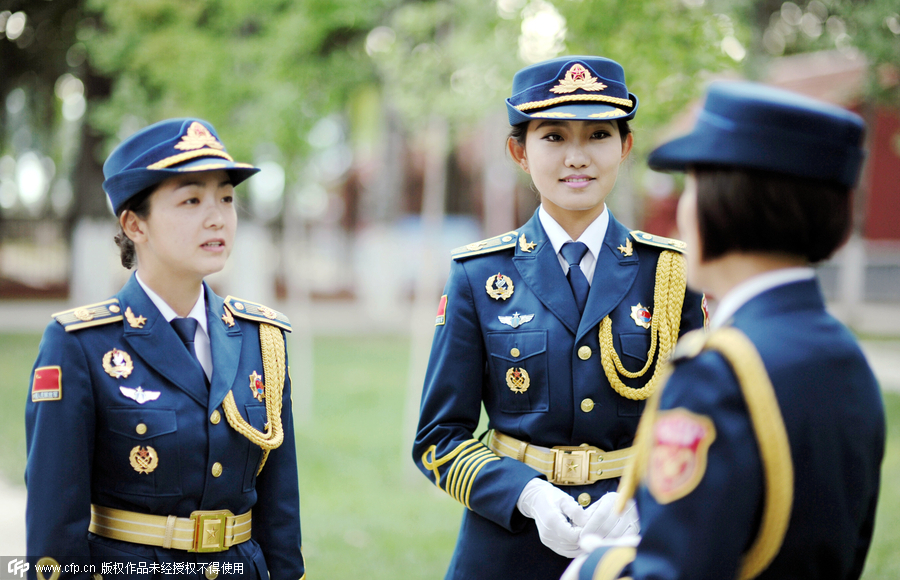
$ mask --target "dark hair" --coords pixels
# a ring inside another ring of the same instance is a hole
[[[149,217],[150,211],[150,196],[157,188],[159,184],[154,184],[136,194],[124,203],[117,214],[117,218],[121,218],[122,214],[126,211],[131,211],[140,219],[145,220]],[[124,268],[131,269],[136,265],[136,256],[134,243],[125,233],[119,221],[119,230],[114,239],[120,251],[120,259]]]
[[[696,176],[698,227],[701,239],[703,260],[711,260],[733,251],[780,253],[803,257],[812,264],[828,258],[846,239],[851,223],[850,196],[847,187],[835,183],[746,168],[701,165],[692,167]]]
[[[520,146],[524,146],[529,122],[524,122],[512,126],[508,137],[514,139]],[[628,121],[623,119],[616,119],[616,122],[623,144],[628,135],[632,132]]]

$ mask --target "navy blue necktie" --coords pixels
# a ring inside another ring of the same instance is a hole
[[[560,248],[560,253],[569,265],[569,269],[567,277],[580,313],[583,314],[589,291],[590,286],[586,277],[580,266],[580,262],[588,250],[587,246],[581,242],[567,242]]]
[[[208,380],[196,353],[194,341],[198,324],[198,320],[190,318],[175,318],[170,321],[173,328],[180,338],[191,355],[197,363],[208,386]]]

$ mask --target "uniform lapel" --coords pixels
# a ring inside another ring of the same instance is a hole
[[[213,370],[210,389],[209,408],[213,409],[219,406],[229,391],[235,383],[242,343],[242,333],[240,327],[236,324],[230,326],[222,318],[225,312],[224,300],[213,292],[207,284],[206,289],[208,327],[210,336]]]
[[[639,270],[639,261],[637,252],[633,250],[631,256],[626,256],[616,248],[624,244],[630,236],[629,231],[617,221],[610,211],[609,222],[603,244],[598,256],[584,313],[578,326],[577,339],[596,327],[604,317],[612,311],[622,300],[633,284]]]
[[[133,317],[142,317],[146,319],[143,323],[132,326],[127,317],[123,320],[124,338],[134,353],[149,366],[191,397],[205,407],[208,400],[208,396],[202,371],[170,324],[165,319],[140,286],[133,274],[117,296],[124,312],[130,307]]]
[[[563,272],[556,253],[539,220],[537,211],[523,227],[518,230],[520,238],[524,235],[527,242],[536,244],[530,252],[524,252],[521,241],[517,245],[513,261],[520,275],[544,306],[549,310],[574,334],[579,327],[579,312],[571,289]]]

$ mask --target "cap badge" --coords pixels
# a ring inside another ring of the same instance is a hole
[[[649,309],[638,303],[637,305],[631,307],[631,318],[635,321],[636,325],[648,329],[650,329],[652,317]]]
[[[513,294],[514,288],[512,280],[508,277],[499,273],[488,278],[486,282],[485,288],[489,296],[497,300],[506,300]]]
[[[519,236],[519,242],[520,248],[522,252],[530,253],[536,246],[536,243],[532,242],[528,242],[525,237],[524,233]]]
[[[254,398],[261,402],[265,399],[265,386],[261,379],[264,378],[255,371],[249,376],[250,381],[249,385]]]
[[[607,87],[596,79],[585,67],[576,63],[566,73],[564,79],[559,80],[559,84],[549,90],[557,94],[567,94],[579,89],[587,91],[601,91]]]
[[[104,371],[113,378],[127,378],[131,373],[133,369],[133,363],[130,355],[126,352],[114,348],[103,356],[102,363]]]
[[[534,314],[524,314],[520,315],[517,311],[511,316],[498,316],[499,321],[504,324],[508,325],[515,329],[525,323],[529,322],[534,318]]]
[[[126,308],[125,315],[126,320],[131,327],[141,329],[145,323],[147,319],[141,315],[135,317],[129,305],[129,307]]]
[[[189,127],[186,134],[182,136],[181,141],[175,145],[175,148],[181,150],[193,150],[208,147],[216,149],[224,149],[224,147],[210,132],[205,126],[195,120]]]
[[[148,474],[155,470],[158,465],[158,456],[156,450],[152,447],[135,446],[130,453],[130,462],[132,467],[139,473]]]
[[[632,256],[633,252],[633,248],[632,243],[630,239],[626,239],[625,245],[620,245],[617,249],[626,257]]]
[[[506,381],[508,386],[514,393],[519,394],[524,393],[530,387],[530,377],[525,369],[512,367],[514,368],[509,368],[506,374]]]
[[[131,388],[123,386],[119,386],[121,393],[126,397],[135,401],[140,404],[143,404],[148,401],[153,401],[159,398],[161,392],[157,391],[145,391],[139,386],[136,388]]]

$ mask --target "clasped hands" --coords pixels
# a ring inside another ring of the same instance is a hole
[[[580,540],[588,536],[595,536],[602,539],[610,539],[625,536],[636,536],[640,530],[639,520],[634,500],[629,500],[621,514],[614,511],[618,496],[617,492],[609,492],[587,508],[583,508],[571,496],[545,480],[536,478],[527,483],[517,501],[517,507],[522,514],[535,520],[542,543],[558,554],[568,558],[574,558],[584,551],[579,545]]]

